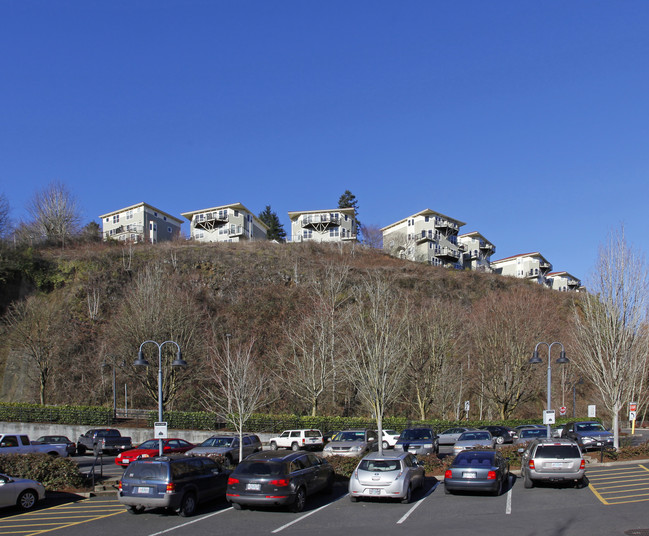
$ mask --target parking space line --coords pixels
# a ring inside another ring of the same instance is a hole
[[[305,514],[294,520],[284,525],[279,527],[270,533],[277,533],[310,516],[346,497],[350,494],[347,493],[334,501],[333,501]],[[150,536],[155,536],[154,534]]]
[[[510,488],[507,493],[506,507],[505,511],[506,515],[507,515],[511,514],[512,510],[512,500],[513,486],[510,486]]]
[[[212,517],[223,513],[234,509],[230,507],[223,510],[218,511],[187,522],[177,526],[166,529],[165,530],[150,534],[149,536],[156,536],[174,531],[178,529],[182,528]]]
[[[428,492],[409,509],[408,512],[397,521],[397,524],[402,524],[419,505],[438,487],[440,482],[438,480]]]
[[[597,497],[599,501],[608,506],[633,502],[649,502],[649,469],[642,465],[634,465],[615,468],[600,469],[587,472],[591,491]]]

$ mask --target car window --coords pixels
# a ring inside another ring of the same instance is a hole
[[[582,423],[584,424],[579,424],[575,425],[575,430],[580,432],[589,431],[606,431],[606,430],[603,425],[602,425],[598,423]]]
[[[232,445],[235,440],[231,437],[213,437],[204,441],[200,446],[205,447],[228,447]]]
[[[239,474],[257,476],[277,476],[285,474],[285,464],[277,462],[270,462],[255,460],[243,460],[236,468],[233,474]]]
[[[282,433],[280,437],[284,438],[289,437],[290,432],[288,431],[286,431]]]
[[[168,466],[164,463],[139,463],[135,462],[130,464],[125,472],[125,476],[129,478],[148,480],[166,480],[168,476]]]
[[[18,446],[18,442],[16,437],[14,436],[4,436],[4,437],[1,444],[0,442],[0,447],[16,447]]]
[[[311,467],[312,464],[310,458],[306,455],[299,458],[298,459],[303,468],[306,468]]]
[[[300,432],[298,431],[295,431],[291,432],[291,437],[298,437],[299,439],[300,435]]]
[[[407,429],[402,432],[399,439],[406,440],[427,440],[432,439],[433,435],[432,430],[426,429]]]
[[[289,469],[290,473],[293,473],[301,470],[305,468],[304,464],[302,460],[298,458],[290,462]]]
[[[365,438],[365,433],[361,431],[357,432],[349,431],[339,433],[336,439],[338,441],[363,441]]]
[[[360,470],[376,472],[383,472],[396,471],[401,469],[399,460],[381,460],[363,459],[358,466]]]
[[[412,467],[414,464],[414,460],[412,456],[413,455],[409,455],[404,458],[404,463],[406,467]]]
[[[494,453],[486,451],[477,451],[475,452],[463,452],[457,455],[453,462],[453,466],[465,466],[486,465],[490,465],[493,459]]]
[[[314,466],[321,465],[322,463],[322,459],[313,454],[308,454],[307,456],[309,460],[311,465]]]
[[[309,431],[305,431],[305,437],[309,438],[316,437],[316,438],[321,436],[322,435],[320,431],[318,430],[307,430]]]
[[[534,455],[535,458],[555,458],[559,459],[564,458],[581,458],[581,453],[579,449],[576,445],[539,445]]]
[[[251,441],[250,437],[243,437],[243,445],[247,446],[251,445],[252,441]]]
[[[491,436],[489,432],[466,432],[461,434],[458,441],[475,441],[490,440]]]

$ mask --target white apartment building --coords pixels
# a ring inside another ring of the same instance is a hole
[[[462,252],[463,264],[464,268],[476,271],[491,272],[491,257],[496,251],[495,245],[478,232],[472,232],[458,236],[458,244]]]
[[[521,254],[494,261],[491,264],[493,272],[497,274],[532,280],[542,284],[548,284],[547,277],[552,269],[552,264],[548,261],[538,252]]]
[[[546,277],[548,284],[553,290],[562,291],[578,291],[582,288],[581,281],[577,278],[565,271],[549,272]]]
[[[291,223],[291,242],[313,241],[322,242],[332,242],[353,241],[357,239],[357,223],[355,217],[355,209],[350,207],[327,210],[299,211],[288,212]]]
[[[458,231],[465,223],[428,209],[419,212],[385,227],[381,229],[383,236],[383,249],[391,255],[410,260],[429,263],[436,266],[454,267],[460,270],[463,266],[462,254],[458,242]]]
[[[239,202],[205,209],[182,213],[183,217],[190,221],[190,239],[202,242],[238,242],[244,240],[265,240],[268,228],[260,219]]]
[[[111,239],[125,241],[154,243],[172,240],[180,235],[182,220],[177,218],[146,203],[142,202],[128,207],[99,216],[102,223],[102,235],[104,241]]]

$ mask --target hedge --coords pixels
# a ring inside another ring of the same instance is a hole
[[[72,490],[81,488],[85,480],[79,470],[79,466],[70,458],[53,457],[47,454],[38,454],[10,454],[0,455],[0,472],[16,478],[26,478],[41,482],[47,490],[53,491],[60,490]]]
[[[114,423],[113,409],[97,406],[45,406],[36,404],[16,403],[0,403],[0,421],[13,422],[37,422],[59,424],[105,426]]]

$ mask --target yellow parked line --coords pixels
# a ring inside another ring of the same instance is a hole
[[[649,469],[641,465],[635,465],[633,466],[625,466],[617,468],[610,468],[598,470],[588,471],[587,475],[590,484],[589,486],[594,495],[605,505],[625,504],[631,502],[640,502],[649,501]]]

